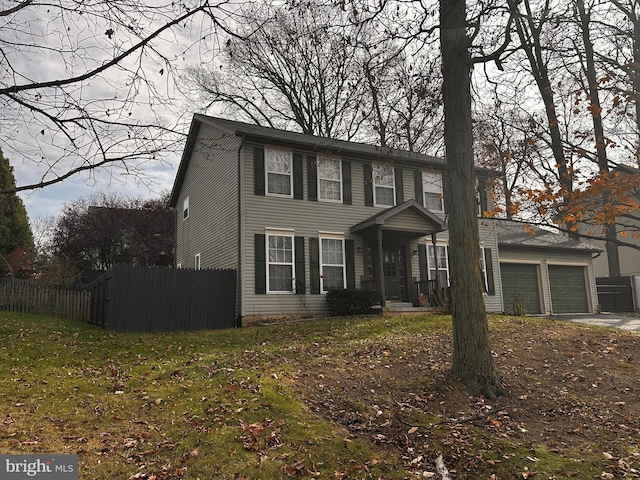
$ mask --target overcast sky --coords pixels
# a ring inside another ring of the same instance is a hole
[[[129,58],[119,64],[129,69],[110,68],[103,74],[62,92],[50,89],[26,91],[22,94],[32,104],[45,110],[56,104],[64,105],[66,96],[81,98],[97,116],[109,115],[108,121],[137,122],[142,125],[156,123],[186,133],[193,111],[184,106],[170,71],[179,72],[189,65],[210,61],[219,39],[216,27],[200,14],[192,23],[184,22],[154,39],[154,47],[163,54],[161,58],[148,49],[149,56]],[[56,7],[33,4],[15,14],[0,17],[0,42],[3,46],[3,59],[0,63],[0,86],[5,88],[73,77],[83,74],[122,52],[138,41],[121,23],[112,23],[106,3],[96,3],[92,15],[75,15],[67,11],[63,22]],[[29,185],[64,174],[71,168],[81,165],[98,142],[89,142],[81,133],[90,129],[67,124],[68,131],[39,120],[34,110],[4,99],[0,104],[0,146],[13,167],[17,186]],[[101,191],[117,192],[130,197],[156,197],[172,187],[180,159],[182,145],[159,161],[148,161],[141,164],[127,162],[127,168],[136,174],[125,176],[122,168],[100,169],[78,173],[57,184],[19,193],[32,220],[45,216],[58,216],[65,204]],[[146,35],[171,18],[172,3],[167,0],[152,0],[144,5],[166,5],[165,17],[156,13],[135,15],[137,25]],[[107,145],[116,145],[109,155],[125,155],[129,153],[126,133],[123,140],[98,136]],[[82,117],[83,111],[62,109],[55,115]],[[227,11],[220,12],[220,18],[228,16],[234,2],[221,2]],[[146,137],[128,127],[129,139]],[[147,95],[149,83],[160,98]]]

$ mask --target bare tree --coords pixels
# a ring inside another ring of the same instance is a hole
[[[11,191],[20,191],[43,187],[60,182],[76,174],[102,167],[112,170],[113,174],[137,175],[143,162],[163,160],[180,146],[182,137],[176,127],[177,120],[168,118],[170,110],[162,110],[172,103],[174,64],[198,42],[202,42],[201,48],[210,48],[213,35],[227,27],[222,23],[231,13],[227,1],[189,0],[182,2],[146,2],[139,0],[87,1],[61,0],[45,3],[26,0],[16,2],[0,11],[0,102],[2,114],[0,146],[17,162],[30,164],[39,172],[39,180],[27,185],[19,185]]]
[[[228,41],[221,59],[209,65],[194,66],[188,70],[185,84],[190,88],[185,92],[200,110],[220,112],[258,124],[279,128],[296,128],[305,133],[335,138],[352,139],[358,132],[363,120],[361,113],[362,107],[363,80],[356,68],[359,51],[358,38],[362,29],[349,24],[338,9],[330,9],[313,4],[274,5],[268,2],[264,4],[246,4],[242,11],[242,32],[246,38]]]

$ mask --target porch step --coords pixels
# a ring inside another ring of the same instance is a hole
[[[408,308],[414,308],[412,303],[410,302],[387,302],[385,309],[389,311],[400,311],[404,310]]]
[[[388,303],[382,310],[382,314],[385,316],[412,315],[426,314],[431,313],[435,314],[437,313],[441,313],[441,309],[437,307],[414,307],[412,303],[408,302],[398,302],[394,303]]]

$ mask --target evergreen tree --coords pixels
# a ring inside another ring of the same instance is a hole
[[[0,275],[9,273],[17,275],[21,272],[13,272],[12,258],[16,256],[16,252],[20,253],[19,257],[23,260],[25,255],[31,255],[34,249],[33,237],[30,227],[26,210],[22,201],[15,193],[0,194]],[[15,188],[15,180],[12,168],[0,149],[0,190],[10,190]],[[24,264],[21,260],[19,270],[24,270]]]

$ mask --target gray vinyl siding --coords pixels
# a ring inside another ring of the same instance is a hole
[[[423,229],[425,220],[419,217],[411,211],[404,211],[387,220],[385,223],[385,227],[400,231],[419,231]]]
[[[553,314],[551,294],[548,270],[548,265],[566,265],[581,266],[586,268],[586,279],[587,297],[589,305],[589,311],[593,313],[597,304],[598,304],[595,279],[591,252],[527,248],[514,246],[500,246],[500,263],[532,263],[539,266],[543,313],[548,314]]]
[[[304,200],[255,195],[253,185],[253,144],[247,144],[243,149],[242,161],[244,166],[242,203],[243,219],[243,274],[242,296],[244,300],[242,316],[310,315],[319,316],[327,313],[325,294],[308,294],[302,295],[290,293],[268,294],[255,295],[254,234],[264,234],[266,228],[281,229],[292,229],[295,236],[305,238],[305,268],[306,292],[310,291],[309,237],[319,237],[322,232],[344,233],[346,239],[353,239],[356,252],[355,256],[356,288],[360,288],[360,277],[364,271],[362,254],[356,251],[363,248],[362,239],[359,235],[350,235],[350,227],[382,210],[382,207],[365,207],[364,202],[364,183],[362,163],[348,158],[342,159],[351,162],[352,205],[308,200],[307,169],[307,162],[303,162]]]
[[[195,255],[199,253],[201,257],[201,268],[238,268],[238,151],[241,142],[237,137],[221,135],[209,126],[203,125],[199,133],[180,192],[176,207],[177,213],[177,231],[176,264],[181,264],[182,268],[193,268]],[[189,196],[189,218],[183,221],[182,210],[183,200]]]
[[[254,194],[253,144],[246,143],[242,149],[242,198],[241,202],[242,220],[242,291],[243,302],[241,316],[246,317],[301,315],[321,316],[327,313],[325,296],[321,294],[303,294],[285,293],[255,294],[255,284],[254,239],[256,234],[265,234],[265,229],[276,229],[293,230],[293,236],[305,238],[305,271],[306,291],[310,292],[309,238],[322,236],[320,232],[344,233],[346,239],[354,239],[356,288],[361,288],[361,277],[364,273],[363,254],[358,249],[365,250],[361,236],[349,234],[351,227],[386,208],[365,206],[363,161],[345,157],[342,160],[351,162],[352,205],[308,200],[307,161],[303,161],[303,200]],[[480,226],[484,247],[493,249],[494,272],[496,295],[484,295],[488,311],[502,311],[497,245],[493,229],[486,226],[489,221]],[[401,230],[413,230],[424,227],[424,221],[418,224],[415,216],[408,212],[402,212],[387,224]],[[412,169],[402,165],[405,201],[415,197]],[[411,274],[417,281],[420,272],[418,256],[411,255]],[[416,239],[411,242],[410,251],[416,250],[419,242],[431,242],[429,237]],[[322,153],[310,151],[305,153],[317,155]],[[446,238],[446,232],[438,237]]]

